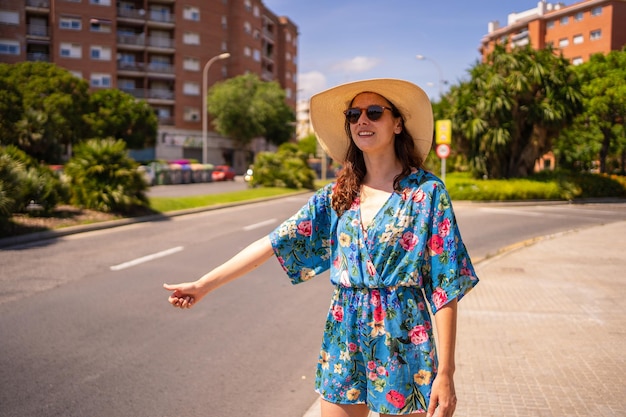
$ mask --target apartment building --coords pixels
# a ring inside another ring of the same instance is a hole
[[[297,86],[297,54],[298,28],[289,18],[276,15],[258,0],[85,0],[3,0],[0,6],[0,62],[46,61],[54,63],[87,80],[92,89],[117,88],[146,101],[154,108],[159,120],[159,134],[154,157],[163,159],[202,158],[202,142],[203,72],[206,68],[206,84],[208,88],[219,81],[246,73],[255,73],[265,81],[277,81],[286,92],[287,102],[295,111]],[[238,153],[230,140],[216,134],[208,123],[208,161],[218,164],[225,163],[232,164],[242,170],[251,156]],[[259,139],[249,151],[264,146],[264,141]],[[215,58],[227,52],[231,55],[225,59]]]
[[[585,0],[567,6],[563,3],[549,3],[545,1],[539,1],[536,8],[522,12],[509,14],[507,25],[502,27],[495,21],[488,23],[488,34],[482,38],[480,50],[483,60],[493,51],[496,44],[505,44],[511,47],[530,45],[535,49],[541,49],[551,45],[558,50],[575,65],[588,61],[591,55],[597,53],[607,53],[613,50],[621,50],[626,44],[626,0]]]

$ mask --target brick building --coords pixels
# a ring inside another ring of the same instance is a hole
[[[488,34],[484,36],[481,42],[480,52],[484,58],[492,52],[496,44],[506,44],[510,46],[524,46],[529,44],[535,49],[541,49],[551,45],[562,52],[563,56],[576,65],[588,61],[591,55],[597,53],[607,53],[613,50],[621,50],[626,44],[626,0],[585,0],[567,6],[562,3],[551,4],[543,0],[538,2],[537,8],[522,12],[509,14],[507,25],[501,28],[497,21],[488,23]]]
[[[46,61],[54,63],[87,80],[92,88],[117,88],[147,101],[155,110],[159,119],[159,134],[154,157],[163,159],[202,158],[202,138],[203,70],[210,59],[227,52],[231,55],[228,59],[215,59],[207,69],[207,86],[228,78],[247,73],[254,73],[267,81],[277,81],[285,91],[288,103],[296,111],[298,27],[286,17],[277,16],[259,0],[91,0],[3,0],[0,6],[0,62]],[[246,166],[249,156],[235,150],[231,141],[216,134],[209,123],[208,162],[234,164],[240,171]],[[250,151],[266,146],[264,140],[257,140]]]

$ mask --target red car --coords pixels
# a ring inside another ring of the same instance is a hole
[[[212,173],[212,181],[221,181],[234,180],[236,175],[234,170],[232,167],[225,165],[219,165],[215,167]]]

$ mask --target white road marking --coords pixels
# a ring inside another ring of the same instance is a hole
[[[243,227],[244,232],[245,231],[248,231],[262,227],[268,225],[272,224],[276,222],[276,219],[270,219],[268,220],[250,225]]]
[[[176,253],[181,251],[185,248],[183,246],[179,246],[173,248],[142,257],[126,262],[116,265],[110,267],[111,271],[116,271],[128,268],[143,263],[150,261]]]

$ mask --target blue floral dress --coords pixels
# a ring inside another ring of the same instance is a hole
[[[325,328],[316,374],[316,389],[325,400],[341,404],[365,403],[373,412],[393,414],[407,414],[426,410],[437,365],[431,318],[428,309],[434,314],[451,300],[459,299],[478,283],[470,258],[461,238],[448,194],[442,182],[436,176],[419,169],[401,181],[401,191],[392,194],[367,228],[362,227],[359,197],[340,218],[331,206],[334,183],[318,190],[298,212],[275,229],[270,236],[276,256],[294,284],[304,282],[329,269],[331,282],[335,287]]]

